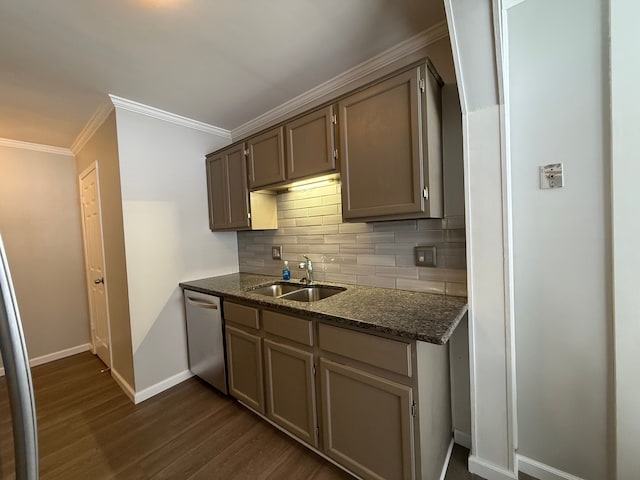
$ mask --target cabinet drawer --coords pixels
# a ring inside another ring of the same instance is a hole
[[[319,345],[322,350],[334,353],[396,373],[410,377],[412,376],[411,361],[411,345],[406,343],[320,323],[319,328]]]
[[[255,329],[259,329],[259,313],[258,309],[225,301],[223,304],[224,312],[224,317],[226,321],[230,321],[240,325]]]
[[[263,313],[263,331],[309,346],[313,346],[312,321],[303,319],[266,310]]]

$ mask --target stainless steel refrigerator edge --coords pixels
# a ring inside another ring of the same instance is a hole
[[[10,401],[14,438],[16,480],[35,480],[39,479],[37,431],[36,416],[32,381],[28,357],[17,302],[2,238],[0,234],[0,348],[4,365]]]
[[[228,394],[224,344],[224,338],[221,307],[221,298],[191,290],[183,289],[185,306],[187,330],[189,365],[190,370],[196,375],[223,393]]]

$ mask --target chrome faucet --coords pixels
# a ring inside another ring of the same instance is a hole
[[[307,255],[303,255],[306,261],[304,262],[300,262],[298,266],[299,269],[304,269],[306,272],[305,276],[300,281],[309,285],[313,283],[313,266],[311,261]]]

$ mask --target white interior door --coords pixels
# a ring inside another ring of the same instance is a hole
[[[110,349],[109,322],[108,315],[106,281],[104,264],[103,243],[97,163],[95,163],[81,174],[79,179],[80,185],[82,217],[84,241],[86,275],[88,287],[92,341],[94,352],[107,366],[111,366]]]

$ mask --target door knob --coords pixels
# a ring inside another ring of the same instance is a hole
[[[103,283],[104,285],[104,278],[102,278],[94,280],[94,283],[97,284]]]

